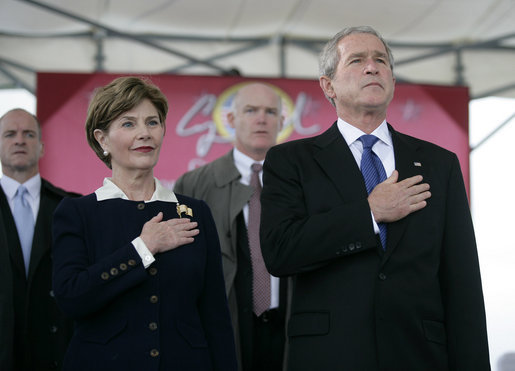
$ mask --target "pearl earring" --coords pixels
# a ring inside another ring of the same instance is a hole
[[[103,154],[104,156],[108,156],[109,152],[105,150],[104,149]]]

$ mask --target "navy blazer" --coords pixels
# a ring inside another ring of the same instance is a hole
[[[338,371],[342,370],[381,371],[415,370],[419,371],[450,370],[484,371],[490,369],[484,307],[475,238],[461,171],[456,155],[433,144],[396,132],[389,126],[393,141],[396,168],[401,180],[421,173],[430,187],[431,194],[426,207],[394,223],[388,223],[387,248],[384,252],[374,231],[363,177],[351,152],[335,123],[330,129],[316,137],[284,143],[269,150],[264,165],[264,183],[262,195],[261,244],[264,260],[272,275],[293,277],[291,314],[288,325],[288,371]]]
[[[209,207],[202,201],[178,195],[179,204],[185,204],[193,210],[192,220],[198,222],[199,233],[194,242],[155,256],[156,261],[146,270],[131,241],[140,235],[144,223],[162,211],[165,220],[178,217],[175,203],[157,201],[148,203],[117,199],[97,201],[95,193],[78,199],[65,199],[57,208],[54,219],[54,292],[58,303],[64,312],[76,320],[77,325],[65,359],[64,370],[236,370],[235,346],[224,286],[219,241]]]

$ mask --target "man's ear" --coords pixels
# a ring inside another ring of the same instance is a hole
[[[281,115],[279,123],[279,128],[278,132],[281,132],[282,131],[284,126],[284,122],[285,116],[283,115]]]
[[[324,92],[326,96],[327,96],[333,99],[335,98],[335,94],[332,83],[331,79],[328,78],[330,77],[325,76],[321,76],[319,79],[320,86]]]
[[[226,117],[227,119],[227,121],[230,126],[230,127],[234,129],[234,121],[235,117],[234,112],[230,111],[232,112],[227,113]]]
[[[39,158],[42,158],[44,154],[44,144],[42,141],[40,144],[40,149]]]

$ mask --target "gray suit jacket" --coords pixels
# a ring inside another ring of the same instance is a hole
[[[237,245],[236,221],[237,217],[249,200],[252,194],[252,187],[241,184],[240,180],[241,176],[234,164],[232,150],[223,156],[204,166],[182,175],[175,184],[174,191],[177,193],[204,200],[210,207],[216,225],[221,247],[224,277],[237,348],[240,344],[238,320],[238,309],[234,285],[237,268],[237,257],[236,253]],[[239,355],[241,350],[237,350]]]

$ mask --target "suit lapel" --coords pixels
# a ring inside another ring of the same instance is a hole
[[[234,164],[233,152],[232,150],[223,156],[214,168],[215,184],[221,189],[227,187],[229,190],[229,216],[228,225],[232,231],[236,231],[236,219],[241,212],[243,208],[248,202],[253,192],[252,188],[241,183],[240,181],[241,175]],[[232,253],[236,256],[236,251],[232,251]],[[235,244],[230,244],[234,248]]]
[[[35,225],[29,268],[29,273],[28,275],[29,281],[34,273],[44,255],[49,251],[52,242],[50,233],[53,215],[53,211],[56,205],[53,205],[51,200],[48,196],[46,187],[42,179],[40,194],[40,203]]]
[[[236,231],[237,227],[237,220],[238,216],[242,213],[243,208],[248,202],[253,192],[252,187],[244,185],[238,181],[234,181],[231,186],[230,207],[229,214],[231,230]],[[249,260],[250,258],[250,250],[247,248],[243,250]],[[243,215],[241,215],[243,225],[246,229],[246,224]],[[237,244],[232,244],[235,249]],[[233,252],[236,254],[236,251]]]
[[[417,147],[416,143],[406,136],[398,133],[389,125],[389,129],[392,135],[396,168],[399,173],[399,181],[419,174],[424,176],[424,164],[418,156]],[[398,244],[404,233],[409,221],[409,217],[405,217],[393,223],[388,223],[388,235],[387,246],[383,262],[383,264],[386,262],[393,252]]]
[[[4,229],[5,229],[8,242],[7,246],[13,263],[13,269],[17,270],[25,276],[25,269],[22,251],[21,249],[20,242],[15,222],[6,196],[1,186],[0,188],[0,207],[3,214]]]
[[[221,188],[231,186],[229,214],[231,225],[236,219],[238,215],[249,200],[253,191],[251,187],[243,185],[240,181],[241,175],[234,164],[233,152],[232,150],[223,157],[223,161],[219,162],[219,166],[215,166],[215,179],[217,187]]]
[[[332,127],[317,138],[314,143],[315,148],[314,153],[315,160],[327,175],[330,180],[335,184],[336,188],[344,201],[350,201],[361,198],[367,198],[366,189],[362,175],[350,150],[344,139],[338,129],[335,122]]]

